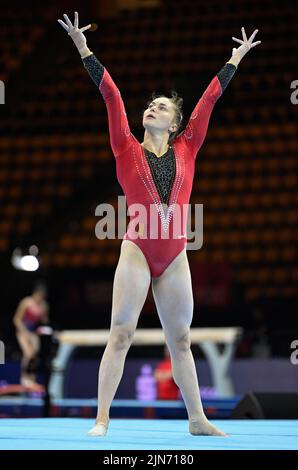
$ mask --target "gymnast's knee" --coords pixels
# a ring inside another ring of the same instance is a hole
[[[134,329],[130,327],[126,326],[122,325],[124,326],[114,326],[111,330],[110,336],[109,339],[109,346],[114,350],[120,351],[123,350],[128,350],[132,342],[134,334]]]
[[[178,335],[174,337],[174,338],[171,342],[171,346],[169,345],[170,349],[174,354],[178,354],[188,352],[190,349],[191,345],[190,332],[189,330],[185,330]]]

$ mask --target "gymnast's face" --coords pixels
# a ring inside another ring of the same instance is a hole
[[[174,104],[168,98],[164,97],[160,97],[153,100],[148,106],[143,115],[143,125],[145,129],[152,130],[156,129],[174,132],[177,128],[177,124],[173,124],[175,116],[175,111]]]
[[[45,300],[46,294],[46,290],[43,288],[39,288],[35,290],[34,291],[32,295],[32,296],[38,304]]]

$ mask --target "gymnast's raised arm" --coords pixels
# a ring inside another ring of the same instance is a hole
[[[107,108],[111,146],[115,157],[117,157],[128,149],[133,142],[127,118],[124,104],[119,90],[110,75],[106,69],[89,49],[87,45],[86,37],[84,36],[83,32],[91,28],[91,24],[81,28],[78,25],[78,12],[75,12],[75,18],[73,26],[66,13],[64,15],[65,23],[60,18],[58,21],[71,37],[81,56],[83,63],[89,74],[101,93],[105,102]]]
[[[261,43],[261,41],[252,42],[258,31],[256,29],[248,40],[246,36],[244,27],[242,27],[242,32],[243,40],[232,37],[233,40],[241,44],[239,48],[233,48],[231,58],[220,70],[215,76],[210,83],[195,107],[191,115],[188,123],[184,131],[181,136],[184,137],[186,143],[189,147],[194,158],[195,158],[204,141],[207,131],[210,117],[215,104],[218,99],[223,93],[234,74],[237,68],[239,63],[247,52],[252,48]]]

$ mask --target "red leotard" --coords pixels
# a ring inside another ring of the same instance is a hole
[[[153,278],[161,275],[169,265],[186,246],[187,242],[186,228],[187,224],[187,210],[182,217],[181,228],[179,238],[173,238],[173,220],[179,220],[177,213],[183,214],[182,208],[189,203],[194,176],[196,155],[202,145],[207,132],[210,115],[217,100],[222,95],[222,89],[218,76],[214,77],[193,110],[188,123],[184,131],[174,139],[172,146],[176,161],[176,174],[172,188],[169,203],[169,209],[165,218],[159,194],[157,190],[142,146],[130,131],[123,101],[119,90],[107,70],[105,69],[99,88],[107,108],[111,146],[116,160],[117,177],[125,195],[129,212],[134,209],[133,204],[141,204],[147,209],[147,218],[140,218],[138,214],[130,214],[130,221],[123,239],[131,241],[141,249],[148,263]],[[141,222],[139,236],[135,239],[136,229],[136,216]],[[155,231],[157,238],[150,238],[150,229]],[[150,221],[150,205],[154,218]],[[147,239],[142,235],[147,233]]]
[[[35,302],[31,302],[26,308],[23,316],[22,321],[25,325],[30,331],[33,331],[37,325],[42,319],[44,315],[44,307],[40,305]]]

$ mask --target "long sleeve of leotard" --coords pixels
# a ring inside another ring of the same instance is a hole
[[[204,141],[208,128],[209,120],[213,109],[216,102],[226,88],[229,82],[236,71],[237,67],[230,63],[226,63],[212,80],[195,107],[191,115],[187,125],[182,135],[184,138],[187,145],[190,149],[194,159],[195,158]]]
[[[126,151],[133,142],[127,117],[124,104],[119,90],[107,70],[93,54],[92,54],[82,60],[83,63],[89,74],[101,93],[107,107],[110,139],[112,150],[116,158],[121,154]]]

